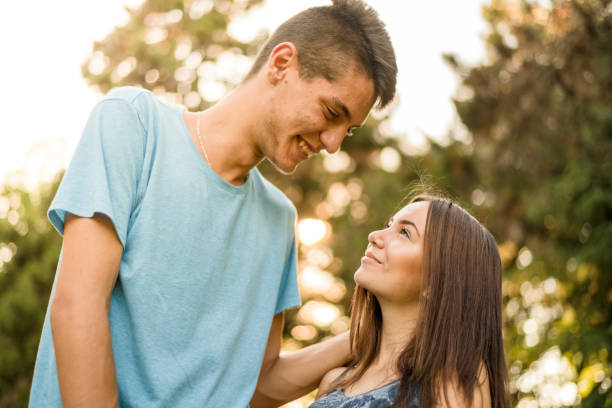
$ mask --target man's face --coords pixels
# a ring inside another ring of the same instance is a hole
[[[323,78],[303,79],[299,77],[297,67],[291,67],[287,72],[283,80],[276,84],[273,97],[265,119],[265,130],[259,145],[263,154],[283,173],[292,173],[300,162],[324,149],[331,154],[337,151],[347,133],[363,124],[375,100],[373,81],[359,70],[348,70],[334,82],[330,82]]]

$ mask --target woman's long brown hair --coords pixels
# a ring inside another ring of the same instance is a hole
[[[425,201],[430,203],[427,216],[424,238],[421,291],[417,324],[413,337],[400,354],[396,365],[401,379],[394,407],[407,407],[414,396],[418,395],[421,407],[431,407],[446,399],[446,384],[456,384],[466,402],[471,406],[482,366],[487,370],[492,408],[504,408],[509,406],[507,388],[507,371],[502,338],[501,286],[502,280],[502,267],[496,243],[492,235],[475,219],[459,206],[446,199],[421,194],[410,202]],[[376,358],[380,348],[382,316],[378,300],[371,292],[357,285],[352,302],[350,338],[353,370],[347,377],[338,380],[332,387],[345,387],[357,381]]]

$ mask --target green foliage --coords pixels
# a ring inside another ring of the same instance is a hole
[[[506,286],[507,301],[516,296],[520,301],[506,320],[509,334],[508,351],[513,364],[513,390],[515,401],[532,398],[543,401],[536,386],[530,387],[524,382],[526,369],[548,348],[556,344],[575,366],[582,407],[612,406],[610,379],[612,368],[608,355],[611,346],[612,246],[612,12],[609,2],[597,0],[556,1],[550,9],[537,4],[494,1],[484,11],[492,31],[487,40],[490,47],[489,63],[468,70],[451,57],[447,58],[463,76],[462,89],[469,98],[456,101],[457,110],[474,137],[474,160],[482,186],[498,197],[490,210],[493,233],[511,249],[506,258],[510,280]],[[550,277],[547,291],[539,285]],[[531,337],[527,342],[531,347],[524,347],[523,338]]]
[[[157,94],[171,94],[177,103],[185,103],[191,108],[203,108],[209,104],[193,94],[191,100],[184,101],[185,96],[198,89],[198,80],[218,81],[228,87],[235,86],[241,78],[230,71],[226,76],[214,73],[214,65],[220,59],[254,53],[259,44],[257,40],[252,44],[245,44],[229,36],[227,29],[231,18],[247,11],[263,0],[252,0],[234,1],[230,0],[200,1],[191,0],[159,1],[148,0],[136,9],[128,9],[130,20],[125,26],[118,27],[103,40],[94,44],[92,53],[82,66],[82,73],[86,79],[103,93],[116,86],[135,85],[152,90]]]
[[[554,1],[547,9],[534,2],[505,2],[494,0],[483,11],[490,26],[488,63],[475,67],[464,67],[455,56],[445,56],[462,80],[455,107],[473,138],[471,143],[452,142],[448,147],[433,144],[425,156],[408,156],[403,150],[402,137],[386,136],[380,129],[385,118],[371,119],[353,138],[346,140],[340,153],[312,158],[290,176],[280,175],[265,161],[259,169],[294,201],[301,219],[312,218],[324,221],[327,234],[317,243],[300,245],[300,281],[305,307],[286,316],[285,349],[298,348],[345,330],[353,278],[370,232],[383,224],[416,182],[431,182],[472,212],[496,235],[506,272],[504,284],[505,336],[513,400],[519,407],[531,401],[542,407],[580,404],[586,407],[612,407],[610,349],[612,329],[610,315],[612,250],[612,8],[606,0]],[[102,92],[124,84],[142,86],[169,100],[194,110],[207,108],[215,99],[206,95],[210,86],[236,87],[242,77],[226,70],[252,58],[263,38],[245,45],[226,34],[230,20],[260,1],[176,1],[146,0],[141,8],[132,11],[129,23],[95,45],[90,58],[82,65],[85,78]],[[31,193],[6,185],[0,197],[0,328],[0,406],[25,406],[40,331],[61,242],[44,216],[57,183]],[[550,399],[578,392],[581,398],[561,404]]]
[[[54,183],[41,185],[37,191],[29,192],[18,186],[3,185],[0,191],[0,407],[25,407],[27,403],[35,359],[53,278],[59,254],[61,238],[46,219],[46,212],[58,184],[59,178]]]

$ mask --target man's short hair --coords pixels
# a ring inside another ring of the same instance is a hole
[[[297,49],[300,77],[307,79],[322,77],[332,82],[352,67],[362,70],[373,81],[379,109],[385,106],[394,98],[395,92],[397,69],[394,50],[384,24],[380,19],[376,11],[361,0],[332,0],[332,6],[313,7],[303,11],[289,19],[277,28],[259,52],[252,67],[247,76],[247,80],[257,73],[267,61],[274,47],[283,42],[292,42]]]

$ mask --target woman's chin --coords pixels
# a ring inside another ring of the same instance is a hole
[[[363,265],[358,268],[354,274],[354,279],[355,283],[366,289],[370,289],[368,287],[368,281],[369,281],[368,277],[371,273],[364,268]]]

